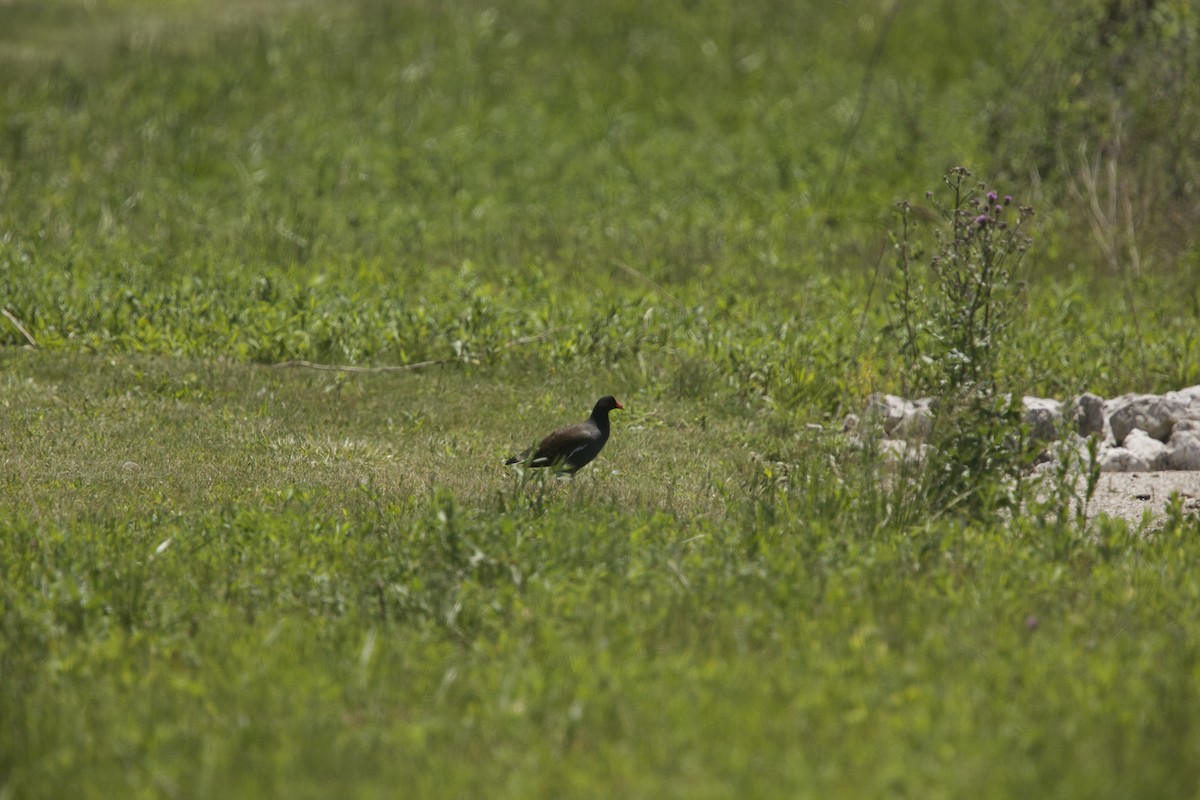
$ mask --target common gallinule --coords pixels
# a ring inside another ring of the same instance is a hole
[[[538,446],[508,459],[505,464],[521,464],[531,467],[553,467],[566,473],[574,473],[592,461],[604,447],[610,435],[609,413],[615,409],[625,408],[614,396],[604,396],[597,401],[588,419],[583,422],[556,430],[544,438]]]

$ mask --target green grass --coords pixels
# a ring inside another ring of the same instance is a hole
[[[905,528],[870,519],[863,493],[824,464],[833,445],[818,436],[782,467],[789,477],[762,483],[744,446],[771,437],[767,420],[713,412],[702,428],[678,405],[652,410],[635,394],[602,459],[573,482],[523,485],[497,465],[518,433],[479,427],[477,408],[510,401],[514,428],[524,433],[537,416],[508,377],[381,377],[346,385],[314,373],[231,366],[206,375],[201,364],[139,357],[116,363],[27,355],[6,360],[3,571],[5,710],[0,742],[6,785],[15,797],[383,794],[401,784],[421,794],[848,795],[879,794],[1113,796],[1184,796],[1194,788],[1196,689],[1197,530],[1194,522],[1145,536],[1113,524],[1089,532],[1024,522],[980,527],[945,522]],[[595,376],[574,374],[563,381],[578,393]]]
[[[294,2],[0,1],[0,303],[39,343],[0,318],[0,798],[348,796],[657,797],[1193,797],[1200,782],[1197,521],[1174,516],[1153,529],[1108,521],[1061,524],[1053,506],[959,518],[922,504],[907,482],[837,437],[842,414],[907,379],[890,312],[892,201],[921,198],[956,163],[1037,208],[1017,323],[995,354],[1004,390],[1053,394],[1165,390],[1200,382],[1200,197],[1185,176],[1195,175],[1200,85],[1186,50],[1196,14],[1188,3],[1159,1],[1152,18],[1112,16],[1109,4],[953,4],[802,3]],[[612,392],[625,403],[606,451],[572,482],[512,473],[501,461]],[[294,359],[358,366],[442,363],[402,372],[331,372],[276,365]],[[1099,155],[1099,182],[1089,190],[1078,144]]]
[[[1196,677],[1197,528],[1193,522],[1147,537],[1114,525],[1089,533],[1037,525],[872,525],[857,487],[828,473],[822,453],[837,447],[818,437],[786,464],[788,478],[762,485],[743,447],[770,436],[768,421],[717,409],[701,427],[678,404],[652,408],[635,394],[601,460],[571,483],[521,484],[497,464],[540,412],[506,376],[382,376],[347,384],[313,373],[233,366],[205,374],[203,364],[140,357],[112,363],[31,355],[6,360],[4,533],[3,772],[14,796],[380,794],[404,784],[423,794],[750,795],[909,794],[1009,796],[1021,792],[1069,796],[1187,795],[1194,784]],[[514,406],[514,431],[480,428],[477,410],[491,403]],[[578,393],[596,376],[574,374],[563,381]]]

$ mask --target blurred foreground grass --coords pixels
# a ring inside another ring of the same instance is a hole
[[[1196,784],[1198,533],[1195,521],[1175,520],[1151,534],[1104,521],[1088,530],[1040,523],[1034,516],[969,525],[947,520],[899,526],[887,512],[888,490],[875,468],[814,431],[781,431],[769,417],[691,400],[654,402],[635,390],[602,458],[572,482],[521,480],[500,466],[501,457],[553,419],[581,415],[514,372],[380,376],[344,381],[324,374],[140,357],[29,355],[6,357],[0,440],[4,457],[1,525],[0,774],[13,797],[383,796],[401,785],[421,796],[854,796],[885,794],[1084,797],[1187,796]],[[579,372],[556,377],[554,394],[588,397],[620,376]]]

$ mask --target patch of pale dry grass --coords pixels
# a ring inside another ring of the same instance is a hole
[[[7,505],[53,519],[68,519],[105,511],[160,507],[183,512],[250,500],[270,504],[297,488],[317,493],[333,507],[352,507],[367,500],[364,487],[387,501],[402,502],[446,489],[466,505],[485,508],[537,494],[566,505],[599,503],[695,516],[722,515],[727,492],[738,492],[740,468],[750,456],[741,441],[747,421],[729,413],[722,419],[700,400],[654,400],[614,373],[551,375],[533,384],[509,372],[463,372],[454,366],[419,374],[342,375],[256,366],[138,357],[111,358],[24,351],[7,358],[0,412]],[[550,481],[540,473],[525,476],[503,464],[504,458],[555,427],[585,418],[596,397],[613,391],[622,397],[629,411],[613,414],[613,437],[599,458],[572,480]]]

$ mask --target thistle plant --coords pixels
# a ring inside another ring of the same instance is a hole
[[[943,224],[933,230],[933,249],[927,260],[919,224],[909,201],[898,203],[899,229],[895,235],[899,286],[892,302],[900,322],[901,348],[907,368],[904,391],[938,395],[965,389],[991,393],[997,384],[996,357],[1005,332],[1012,322],[1021,287],[1016,273],[1031,241],[1023,230],[1034,211],[1026,206],[1014,207],[1011,196],[1001,196],[981,182],[972,184],[969,170],[958,166],[943,176],[949,195],[948,203],[931,191],[926,195]]]
[[[897,205],[895,288],[891,298],[894,319],[891,329],[897,335],[903,364],[902,389],[906,395],[933,395],[935,412],[927,492],[932,503],[946,509],[962,504],[974,510],[1019,499],[1006,486],[1020,486],[1020,475],[1026,465],[1019,399],[1005,393],[998,367],[1006,333],[1015,320],[1022,287],[1018,270],[1031,242],[1024,230],[1034,211],[1026,206],[1014,206],[1013,199],[972,180],[969,170],[958,166],[945,174],[942,194],[927,193],[936,223],[927,234],[924,219],[908,201]]]

